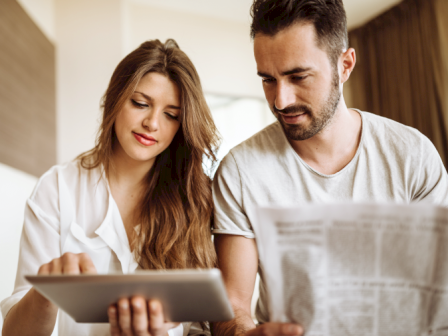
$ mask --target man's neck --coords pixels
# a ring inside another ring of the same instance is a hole
[[[360,114],[356,111],[347,109],[346,104],[342,101],[334,115],[330,124],[325,127],[322,131],[309,139],[301,141],[288,140],[298,155],[311,167],[320,173],[327,175],[331,175],[336,173],[343,169],[353,158],[357,151],[361,137],[362,123]]]

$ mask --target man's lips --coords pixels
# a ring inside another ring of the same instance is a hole
[[[143,134],[135,133],[133,131],[133,134],[137,141],[138,141],[145,146],[149,146],[153,145],[157,143],[157,140],[151,136]]]
[[[306,112],[302,112],[302,113],[292,115],[286,114],[281,114],[281,117],[285,123],[290,124],[295,124],[299,122],[304,118],[307,113]]]

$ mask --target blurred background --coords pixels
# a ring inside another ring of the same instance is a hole
[[[274,121],[265,101],[260,80],[257,75],[249,33],[251,0],[0,0],[0,300],[12,294],[25,201],[32,191],[39,176],[53,165],[66,162],[93,147],[101,115],[100,102],[114,68],[123,57],[146,40],[174,38],[195,64],[201,78],[206,97],[224,141],[218,154],[220,159],[233,147]],[[344,0],[350,34],[350,45],[356,49],[358,60],[355,70],[343,89],[347,105],[388,117],[420,130],[434,142],[445,164],[448,160],[448,19],[448,0]]]

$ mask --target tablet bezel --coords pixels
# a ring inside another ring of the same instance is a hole
[[[154,298],[159,299],[162,303],[166,321],[180,322],[191,321],[223,321],[232,319],[234,315],[222,280],[221,273],[218,269],[201,270],[186,270],[151,270],[137,271],[131,274],[65,275],[41,275],[25,276],[35,289],[69,315],[78,323],[108,323],[107,308],[110,304],[117,302],[119,298],[140,295],[147,299]]]

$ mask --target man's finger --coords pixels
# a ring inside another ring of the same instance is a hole
[[[148,329],[149,333],[153,336],[165,336],[166,331],[164,327],[164,317],[162,308],[161,303],[157,300],[151,300],[148,302],[149,314],[149,324]]]
[[[250,330],[245,334],[248,336],[301,336],[303,333],[303,329],[300,325],[288,323],[266,323],[261,325],[254,329]]]
[[[110,326],[110,330],[111,336],[120,336],[121,332],[118,323],[117,312],[117,308],[115,305],[111,305],[108,310],[108,315]]]
[[[131,298],[132,320],[132,324],[134,335],[139,336],[148,336],[148,313],[146,305],[146,300],[139,296]]]
[[[298,335],[302,335],[303,333],[303,329],[300,325],[294,324],[282,324],[281,327],[281,334],[284,335],[289,335],[293,336]]]

